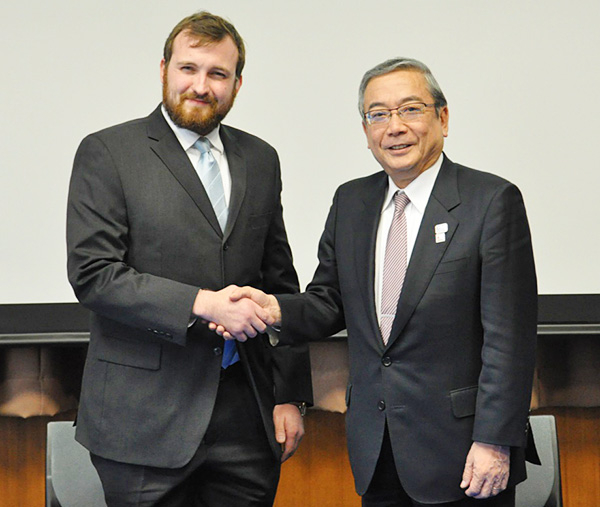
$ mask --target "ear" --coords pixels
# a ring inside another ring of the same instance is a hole
[[[236,78],[235,87],[235,93],[237,94],[242,85],[242,77],[244,77],[240,75],[240,76]]]
[[[449,122],[449,113],[448,106],[444,106],[440,111],[439,115],[442,127],[443,136],[446,137],[448,136]]]
[[[167,65],[165,63],[164,57],[160,63],[160,79],[162,84],[164,84],[165,80],[165,74]]]
[[[361,124],[362,124],[363,132],[364,132],[366,137],[367,137],[367,147],[370,151],[369,140],[367,130],[367,125],[365,121],[362,121]]]

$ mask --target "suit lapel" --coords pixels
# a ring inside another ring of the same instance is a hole
[[[384,200],[388,183],[387,175],[382,172],[377,174],[377,178],[371,184],[361,188],[361,198],[356,207],[356,217],[353,221],[353,232],[352,239],[354,243],[355,260],[355,271],[369,323],[380,347],[384,345],[380,338],[380,334],[377,317],[374,294],[375,280],[375,252],[377,232]]]
[[[150,116],[147,130],[151,148],[186,191],[217,234],[222,235],[219,224],[208,196],[195,170],[172,130],[167,123],[163,116],[159,106]]]
[[[394,343],[406,325],[426,290],[437,267],[453,237],[460,222],[449,212],[460,203],[456,171],[456,166],[444,156],[444,160],[426,208],[411,256],[397,309],[395,320],[392,328],[388,347]],[[436,243],[434,230],[437,224],[448,224],[448,230],[445,235],[445,241]]]
[[[223,142],[231,176],[232,183],[228,214],[228,219],[226,228],[224,232],[224,240],[227,240],[231,232],[239,214],[246,191],[247,186],[247,170],[244,158],[238,144],[235,139],[235,135],[228,126],[221,125],[221,138]]]

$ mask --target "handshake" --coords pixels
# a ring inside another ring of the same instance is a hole
[[[200,290],[195,299],[192,311],[193,315],[208,324],[209,328],[227,340],[233,340],[244,341],[266,331],[268,326],[281,325],[281,313],[278,301],[273,295],[266,294],[260,290],[248,286],[242,287],[231,285],[219,291]]]

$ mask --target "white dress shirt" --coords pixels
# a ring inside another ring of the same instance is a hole
[[[220,125],[205,136],[209,141],[211,145],[211,152],[217,163],[220,170],[223,184],[224,194],[227,206],[229,206],[231,190],[231,176],[223,144],[220,137]],[[161,108],[162,113],[194,167],[196,170],[200,159],[201,153],[194,145],[201,136],[194,132],[177,126],[170,117],[163,104]]]
[[[381,303],[384,259],[388,236],[395,210],[394,196],[397,191],[406,193],[410,201],[405,209],[407,224],[407,265],[409,265],[412,252],[424,213],[443,160],[443,155],[428,169],[423,172],[404,189],[399,189],[388,175],[388,190],[383,205],[377,233],[375,259],[375,284],[374,291],[378,322],[380,322],[381,314]]]

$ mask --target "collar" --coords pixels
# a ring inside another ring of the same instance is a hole
[[[201,136],[193,131],[180,127],[174,123],[163,105],[161,105],[161,111],[165,119],[177,138],[183,149],[187,152]],[[224,147],[220,135],[220,125],[205,136],[210,142],[212,146],[212,149],[216,149],[221,155],[224,153]]]
[[[431,194],[442,164],[444,157],[442,153],[435,163],[417,177],[404,189],[398,188],[389,175],[388,178],[388,187],[387,194],[385,198],[382,210],[386,210],[388,206],[392,205],[394,194],[398,191],[406,193],[409,198],[412,205],[422,214],[423,214]]]

